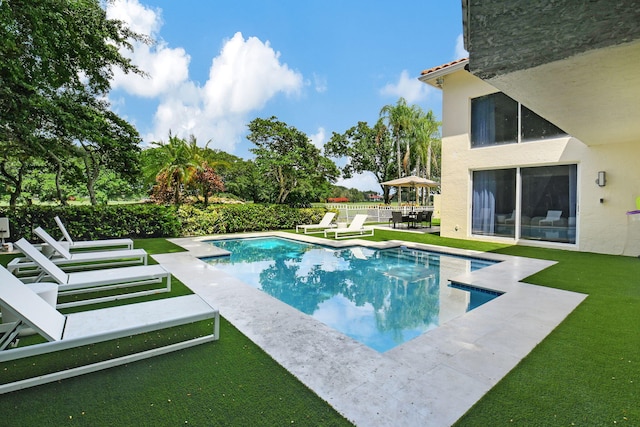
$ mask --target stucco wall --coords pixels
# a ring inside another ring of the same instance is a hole
[[[597,0],[593,1],[551,0],[508,1],[500,0],[468,0],[465,5],[469,15],[466,28],[471,70],[475,74],[485,79],[559,60],[590,50],[629,42],[640,38],[640,10],[637,0]]]
[[[635,209],[635,200],[640,194],[640,137],[633,143],[587,146],[575,138],[567,137],[544,141],[471,149],[469,140],[470,118],[470,99],[495,92],[497,90],[464,70],[446,76],[443,88],[442,190],[441,211],[441,235],[447,237],[483,239],[508,242],[512,239],[471,236],[470,229],[471,171],[475,170],[567,164],[578,164],[578,197],[577,244],[560,246],[584,251],[615,254],[640,255],[640,221],[631,221],[626,212]],[[599,188],[595,183],[598,171],[607,171],[607,185]],[[554,246],[559,244],[522,241],[521,243]]]

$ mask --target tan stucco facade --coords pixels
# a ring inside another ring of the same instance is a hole
[[[441,236],[448,237],[515,243],[515,239],[471,235],[471,223],[472,171],[479,170],[558,165],[577,164],[577,185],[576,244],[568,244],[523,240],[516,243],[571,249],[582,251],[635,256],[640,255],[640,216],[627,216],[627,211],[636,209],[635,200],[640,194],[640,135],[635,142],[617,143],[613,141],[603,141],[602,145],[586,145],[577,139],[570,137],[470,149],[470,104],[472,98],[497,92],[497,89],[464,70],[459,70],[445,76],[441,83],[443,94],[442,163]],[[607,183],[603,188],[595,184],[598,171],[605,171]]]

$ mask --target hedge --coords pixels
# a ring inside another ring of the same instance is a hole
[[[31,231],[39,225],[58,239],[61,235],[53,217],[59,216],[74,239],[88,240],[123,237],[138,238],[190,236],[252,231],[262,231],[294,228],[298,224],[318,223],[326,211],[322,208],[294,208],[284,205],[238,204],[201,206],[185,205],[179,207],[148,204],[129,204],[125,205],[90,206],[33,206],[13,208],[0,208],[0,217],[9,217],[11,236],[7,241],[15,241],[23,237],[33,241],[37,240]]]

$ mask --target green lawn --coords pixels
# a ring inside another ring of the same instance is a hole
[[[640,425],[640,260],[635,258],[493,244],[442,238],[438,236],[376,230],[374,240],[397,239],[554,260],[557,264],[527,279],[531,283],[585,293],[590,295],[564,322],[458,422],[458,426],[520,425],[524,426],[603,425]],[[220,341],[98,373],[0,396],[0,410],[11,425],[61,425],[65,424],[108,425],[349,425],[346,421],[223,319]],[[137,246],[155,253],[180,250],[162,239],[135,242]],[[0,364],[0,372],[7,372],[7,367]]]

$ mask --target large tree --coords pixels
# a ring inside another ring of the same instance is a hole
[[[321,195],[326,194],[330,191],[330,184],[335,182],[339,173],[338,169],[332,161],[321,155],[320,150],[313,145],[307,135],[293,127],[281,122],[275,116],[268,119],[257,118],[250,122],[248,126],[250,132],[246,138],[256,146],[250,151],[256,155],[255,163],[266,184],[270,184],[273,191],[271,201],[280,204],[305,204],[317,200]]]
[[[346,158],[347,162],[342,169],[343,178],[351,178],[353,174],[368,171],[374,174],[378,181],[381,182],[392,179],[397,176],[397,166],[394,161],[394,142],[387,128],[381,119],[371,129],[366,122],[360,122],[342,134],[333,132],[331,139],[325,145],[325,155],[337,158]],[[389,188],[381,186],[385,203],[389,203]]]
[[[108,20],[99,0],[2,0],[0,4],[0,110],[0,143],[13,158],[11,147],[20,146],[22,150],[12,160],[20,161],[28,157],[52,159],[51,154],[60,154],[57,163],[73,153],[73,142],[78,140],[78,134],[68,134],[67,130],[76,127],[97,132],[103,125],[92,118],[82,123],[83,118],[75,116],[68,107],[70,100],[102,99],[109,90],[114,68],[120,68],[124,72],[142,72],[120,53],[121,48],[131,48],[130,40],[143,38],[128,29],[121,21]],[[23,178],[11,179],[2,174],[0,180],[12,187]],[[69,151],[65,153],[59,153],[59,144],[65,144]],[[14,192],[20,193],[20,189],[14,187]]]

